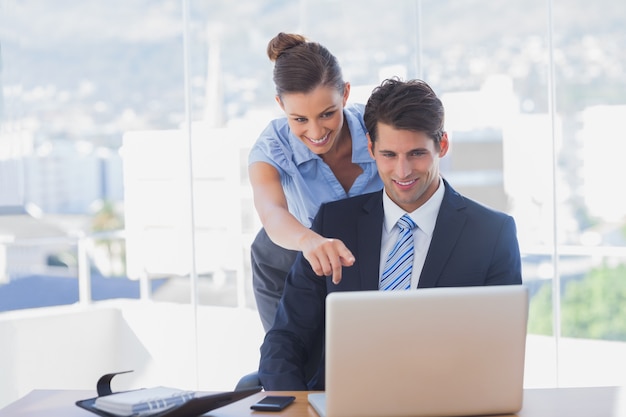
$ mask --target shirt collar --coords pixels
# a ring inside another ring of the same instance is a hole
[[[321,158],[308,149],[304,143],[289,130],[289,140],[291,148],[293,152],[293,159],[296,165],[299,165],[308,161]]]
[[[445,192],[445,186],[440,176],[438,188],[428,201],[411,213],[408,214],[421,230],[431,237],[435,227],[437,217]],[[389,198],[386,192],[383,192],[384,224],[385,230],[389,233],[398,221],[400,217],[407,213]]]
[[[369,153],[368,142],[366,135],[366,131],[361,120],[361,116],[356,107],[350,107],[345,109],[344,114],[344,119],[348,124],[352,139],[352,163],[371,163],[375,161]]]

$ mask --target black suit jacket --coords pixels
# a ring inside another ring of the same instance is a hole
[[[261,349],[259,375],[265,390],[324,390],[324,360],[313,357],[319,351],[323,352],[325,313],[325,296],[334,291],[378,290],[381,241],[384,217],[381,191],[332,202],[322,205],[311,228],[323,236],[342,240],[355,256],[356,260],[353,266],[343,268],[341,282],[337,285],[332,283],[331,277],[321,278],[314,273],[306,259],[300,253],[288,275],[273,327],[267,334]],[[509,215],[493,210],[460,195],[444,179],[445,193],[437,218],[431,242],[419,280],[418,288],[436,287],[521,284],[521,263],[514,219]],[[311,378],[305,377],[305,364],[312,360],[319,363],[317,373]]]

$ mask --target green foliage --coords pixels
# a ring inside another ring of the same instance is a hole
[[[565,337],[626,341],[626,265],[620,265],[616,267],[603,267],[595,269],[582,279],[567,283],[561,301],[561,334]],[[549,283],[545,283],[531,301],[529,321],[529,333],[549,335],[553,333],[552,324],[552,289]]]
[[[563,307],[562,318],[563,316],[562,331],[564,336],[581,337],[595,339],[626,340],[626,266],[621,265],[615,268],[602,268],[594,270],[583,280],[570,283],[567,287]]]
[[[553,314],[552,305],[552,291],[551,282],[545,282],[541,287],[537,293],[532,298],[530,303],[528,323],[528,332],[533,334],[546,335],[552,335],[553,331],[552,314]]]

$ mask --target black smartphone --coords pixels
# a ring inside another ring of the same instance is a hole
[[[251,409],[259,411],[278,411],[282,410],[290,404],[295,400],[295,396],[267,396],[251,406]]]

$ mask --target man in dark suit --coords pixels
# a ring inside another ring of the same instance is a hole
[[[273,328],[267,334],[261,349],[259,376],[265,390],[324,390],[324,374],[323,346],[325,313],[325,297],[332,291],[376,290],[385,288],[386,259],[401,232],[396,223],[401,216],[408,215],[413,223],[411,258],[405,263],[408,271],[401,289],[436,287],[521,284],[521,263],[514,219],[508,215],[491,209],[460,195],[439,173],[439,161],[448,152],[449,142],[443,127],[444,111],[442,103],[427,84],[418,80],[404,82],[391,78],[374,90],[366,106],[364,117],[368,131],[369,149],[384,184],[384,190],[322,205],[311,228],[329,239],[329,243],[337,248],[337,258],[320,260],[320,265],[311,266],[300,253],[288,276]],[[307,376],[306,365],[312,361],[317,364],[317,372]],[[322,269],[326,277],[322,279],[315,273],[314,268]],[[313,357],[318,350],[322,350],[321,358]],[[338,266],[342,276],[337,276]]]

